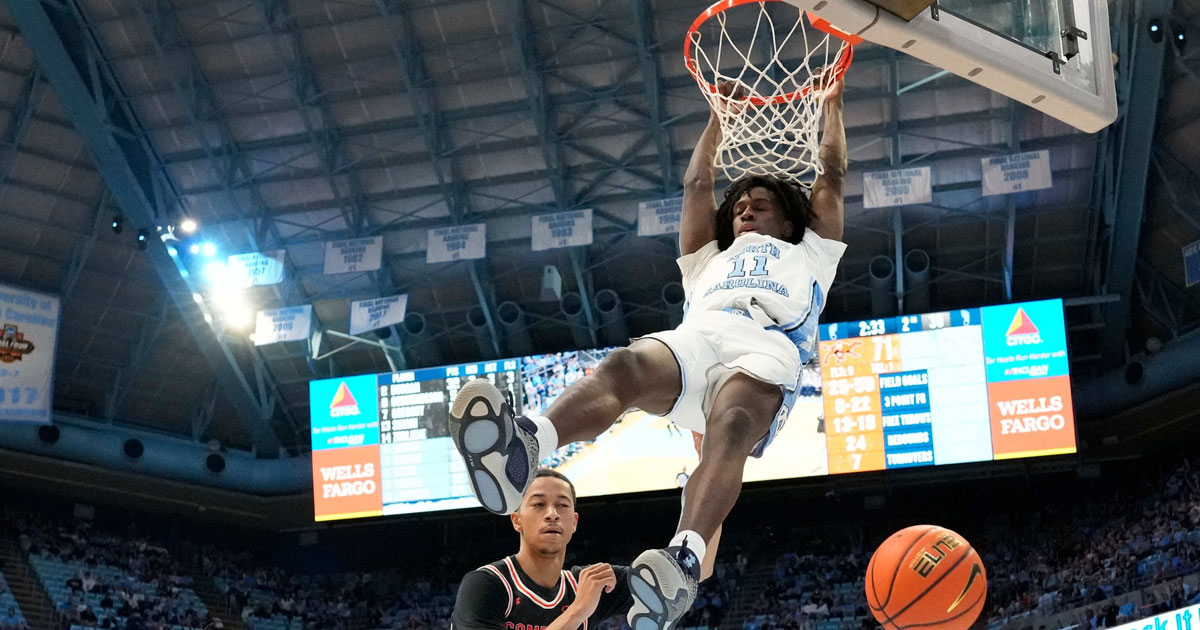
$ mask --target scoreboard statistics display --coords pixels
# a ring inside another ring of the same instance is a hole
[[[521,380],[520,359],[480,363],[310,382],[314,499],[317,521],[449,509],[477,506],[463,463],[454,448],[447,425],[450,403],[464,382],[477,377],[489,377],[501,388],[510,389]]]
[[[821,369],[829,474],[1070,453],[1076,448],[1062,301],[1052,300],[821,325],[819,329]]]
[[[763,457],[747,461],[745,482],[1067,453],[1076,451],[1062,302],[1053,300],[820,325],[819,356],[801,373],[801,388],[786,422]],[[539,355],[478,363],[314,381],[310,383],[311,434],[315,517],[317,521],[478,507],[463,465],[447,432],[449,405],[465,382],[482,377],[511,394],[518,414],[539,415],[570,385],[595,369],[610,349]],[[571,477],[580,497],[681,488],[698,465],[691,435],[664,418],[632,410],[594,441],[569,444],[541,463]]]

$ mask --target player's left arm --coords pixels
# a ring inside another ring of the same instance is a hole
[[[823,102],[823,128],[818,158],[822,163],[824,171],[814,182],[810,195],[810,201],[816,218],[809,227],[817,234],[825,239],[842,240],[844,228],[844,182],[848,167],[845,131],[843,120],[843,101],[844,79],[838,79]]]

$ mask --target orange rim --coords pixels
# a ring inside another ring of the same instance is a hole
[[[684,48],[685,66],[703,90],[717,94],[717,87],[708,82],[701,74],[692,56],[693,37],[703,23],[715,16],[734,7],[753,3],[778,2],[783,0],[720,0],[710,6],[695,19],[685,34]],[[841,80],[853,60],[853,46],[864,41],[861,37],[842,31],[823,19],[808,11],[804,12],[813,27],[845,42],[846,46],[839,50],[838,56],[833,65],[835,80]],[[785,103],[811,93],[812,87],[808,86],[792,92],[764,98],[755,96],[745,99],[749,104],[755,106],[775,105]]]

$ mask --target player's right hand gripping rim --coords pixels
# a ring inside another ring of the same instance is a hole
[[[459,453],[463,458],[475,495],[485,509],[497,514],[509,514],[516,510],[538,466],[538,444],[534,436],[532,423],[523,417],[515,419],[513,410],[501,391],[485,379],[477,379],[469,382],[459,391],[450,409],[449,432]]]

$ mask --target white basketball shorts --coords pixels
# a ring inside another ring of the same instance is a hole
[[[768,432],[755,447],[753,455],[758,458],[782,428],[795,397],[801,368],[798,349],[782,331],[765,329],[741,309],[727,311],[710,311],[691,313],[677,329],[650,334],[643,337],[657,340],[670,347],[681,370],[682,391],[673,408],[665,417],[682,427],[704,434],[708,417],[717,394],[726,381],[738,371],[761,381],[778,385],[784,393],[784,400]]]

